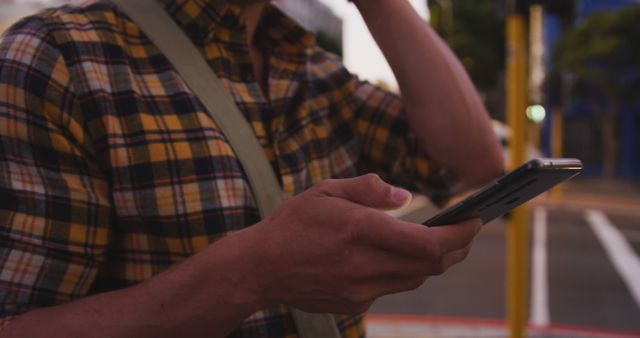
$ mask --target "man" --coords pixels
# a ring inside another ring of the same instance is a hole
[[[0,41],[0,265],[2,337],[289,337],[297,335],[287,306],[314,312],[335,313],[342,336],[363,337],[362,313],[381,295],[412,289],[466,257],[479,225],[477,220],[434,229],[394,219],[379,210],[397,208],[408,201],[408,192],[384,182],[422,191],[441,200],[453,178],[467,186],[476,186],[499,175],[503,168],[500,149],[478,96],[458,60],[429,27],[415,13],[406,0],[358,0],[354,2],[393,69],[401,87],[402,99],[359,80],[346,71],[338,58],[316,47],[312,37],[266,1],[198,0],[158,0],[201,51],[255,131],[289,199],[273,216],[261,221],[244,174],[223,134],[164,56],[124,14],[108,1],[49,10],[18,22]]]

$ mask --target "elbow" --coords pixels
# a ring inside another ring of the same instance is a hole
[[[504,175],[507,167],[504,150],[500,142],[495,138],[488,143],[486,147],[486,151],[483,155],[484,159],[482,169],[481,168],[483,178],[481,182],[477,183],[482,184],[491,181]]]
[[[490,181],[500,177],[505,174],[506,166],[504,154],[500,145],[496,143],[496,146],[487,152],[482,171],[483,171],[483,175],[482,182],[477,183],[483,184]]]
[[[478,187],[483,185],[504,175],[505,174],[506,166],[502,148],[498,146],[482,153],[482,156],[476,158],[476,164],[464,166],[464,172],[460,172],[460,177],[465,186],[472,187]]]
[[[490,160],[488,160],[486,171],[486,178],[485,182],[493,180],[504,175],[505,174],[506,166],[505,160],[502,152],[498,150],[493,155]]]

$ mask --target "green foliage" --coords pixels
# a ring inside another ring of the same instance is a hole
[[[505,59],[505,30],[504,19],[501,15],[501,1],[493,0],[429,0],[428,4],[431,12],[431,21],[432,25],[448,44],[460,59],[479,90],[485,93],[496,89],[496,82],[504,69]]]
[[[559,70],[569,72],[575,75],[580,84],[589,86],[601,92],[606,98],[624,101],[631,101],[637,99],[637,94],[640,90],[640,7],[632,6],[613,12],[599,12],[583,20],[574,28],[566,32],[557,42],[553,56]]]

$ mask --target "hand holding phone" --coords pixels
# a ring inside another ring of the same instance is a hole
[[[580,160],[567,158],[538,158],[527,162],[510,173],[488,184],[472,195],[460,202],[446,209],[422,224],[429,226],[439,226],[458,223],[473,218],[480,218],[484,224],[507,213],[514,208],[526,202],[560,183],[578,175],[582,169],[582,164]]]

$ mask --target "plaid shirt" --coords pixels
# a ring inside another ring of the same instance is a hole
[[[150,278],[233,231],[259,222],[259,213],[242,170],[223,133],[164,56],[126,16],[107,1],[100,1],[79,7],[68,6],[47,10],[17,23],[0,40],[0,316],[4,325],[17,315],[36,308],[65,303],[101,291],[127,287]],[[268,97],[263,94],[253,75],[247,47],[245,28],[239,17],[239,9],[219,0],[161,0],[165,8],[199,48],[253,128],[289,198],[326,178],[350,177],[374,171],[391,183],[437,195],[446,193],[439,174],[417,148],[406,121],[399,98],[351,75],[336,56],[317,48],[313,36],[270,5],[256,35],[256,43],[269,54]],[[286,306],[254,313],[232,337],[296,337],[295,326]],[[344,338],[365,335],[361,317],[337,317]]]

